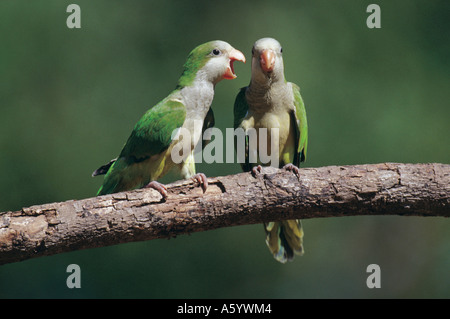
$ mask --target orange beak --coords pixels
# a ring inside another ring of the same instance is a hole
[[[246,60],[245,57],[241,51],[234,49],[233,48],[229,54],[229,58],[230,60],[229,65],[224,75],[224,78],[227,79],[234,79],[237,77],[235,73],[234,72],[233,62],[236,61],[240,61],[245,63]]]
[[[274,68],[275,64],[275,55],[273,51],[269,49],[265,49],[267,50],[263,50],[260,57],[260,65],[264,72],[272,72]]]

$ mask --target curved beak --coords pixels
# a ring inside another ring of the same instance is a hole
[[[227,79],[234,79],[237,77],[235,73],[234,72],[233,62],[236,61],[240,61],[245,63],[246,60],[244,54],[240,51],[233,48],[230,52],[229,55],[229,65],[224,75],[224,78]]]
[[[264,50],[263,50],[260,57],[260,64],[263,71],[268,72],[272,72],[274,68],[275,64],[275,54],[272,50],[268,49]]]

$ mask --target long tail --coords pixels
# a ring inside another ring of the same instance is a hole
[[[123,158],[120,158],[112,161],[96,170],[93,174],[97,175],[106,174],[104,181],[97,193],[97,196],[115,193],[126,190],[133,189],[132,185],[127,181],[129,180],[123,177],[126,176],[128,166],[126,162]]]
[[[103,175],[107,173],[110,168],[117,159],[118,158],[114,159],[113,159],[108,163],[100,167],[92,173],[92,177],[98,176],[99,175]]]
[[[264,223],[264,227],[266,232],[266,244],[276,260],[283,263],[290,261],[294,258],[294,254],[299,255],[303,255],[304,252],[303,247],[303,230],[300,220],[289,220],[285,221]]]

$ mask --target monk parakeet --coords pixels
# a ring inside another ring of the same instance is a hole
[[[298,165],[305,160],[307,151],[307,123],[305,107],[298,86],[285,80],[281,44],[273,38],[263,38],[255,42],[252,51],[252,72],[250,84],[240,90],[236,98],[234,108],[234,128],[242,128],[246,133],[251,129],[255,129],[258,141],[253,148],[249,143],[249,137],[246,138],[245,147],[246,162],[241,165],[244,171],[251,171],[256,175],[261,169],[261,165],[270,165],[271,163],[260,163],[259,154],[261,150],[261,145],[267,145],[267,152],[278,151],[278,167],[293,171],[299,175]],[[294,258],[294,254],[303,254],[303,232],[300,220],[289,220],[285,221],[264,223],[266,234],[266,242],[275,259],[283,263]],[[278,129],[278,144],[271,144],[270,136],[266,144],[260,144],[261,134],[260,128],[266,128],[267,136],[273,128]],[[257,163],[250,163],[249,158],[253,152],[258,153]],[[278,145],[278,149],[271,150],[271,145]]]
[[[166,186],[156,181],[173,168],[177,169],[183,179],[192,178],[202,185],[204,191],[207,186],[207,178],[203,173],[196,174],[194,158],[194,149],[202,137],[204,130],[214,124],[214,116],[210,106],[213,99],[215,85],[223,79],[236,79],[233,66],[234,60],[245,62],[245,58],[243,54],[224,41],[212,41],[201,45],[191,51],[184,65],[184,69],[175,89],[164,99],[146,112],[137,123],[118,157],[95,171],[92,176],[105,174],[104,182],[96,195],[102,195],[145,187],[151,187],[160,192],[163,197],[167,196]],[[174,161],[171,154],[172,148],[177,147],[189,150],[181,161]],[[177,138],[177,133],[182,129],[188,132],[190,138]]]

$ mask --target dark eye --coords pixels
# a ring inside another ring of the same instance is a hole
[[[280,53],[284,52],[283,51],[282,47],[281,49],[280,47]]]
[[[211,53],[216,56],[220,55],[221,51],[218,49],[213,49]]]

